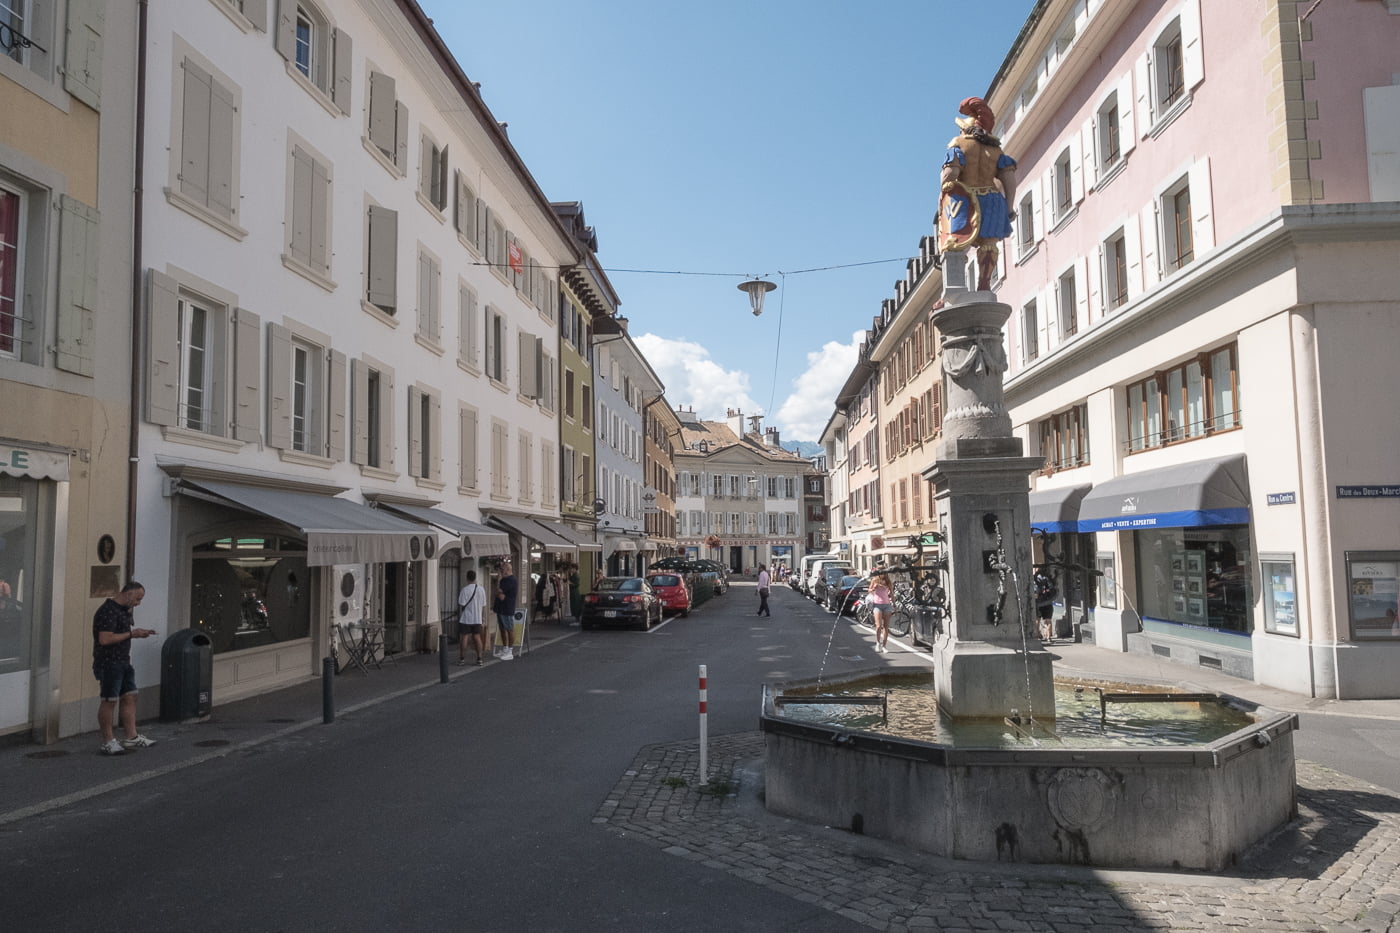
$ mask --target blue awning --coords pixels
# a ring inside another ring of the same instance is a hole
[[[1092,487],[1088,483],[1031,492],[1029,498],[1030,523],[1033,531],[1038,530],[1054,534],[1079,532],[1080,503]]]
[[[1245,458],[1242,454],[1228,457],[1176,465],[1117,477],[1094,486],[1080,503],[1078,529],[1082,532],[1114,531],[1247,524],[1250,519],[1250,503]]]

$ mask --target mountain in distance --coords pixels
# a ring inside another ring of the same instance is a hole
[[[796,454],[804,459],[820,455],[824,453],[823,447],[819,443],[810,441],[786,441],[781,444],[782,448]]]

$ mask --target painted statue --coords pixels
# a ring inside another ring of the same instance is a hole
[[[983,99],[971,97],[962,101],[958,113],[965,115],[955,121],[962,132],[949,143],[941,173],[941,193],[938,224],[938,245],[941,252],[960,253],[975,247],[977,251],[978,290],[988,290],[997,260],[999,241],[1010,236],[1015,213],[1011,208],[1016,190],[1016,161],[1002,151],[999,138],[991,135],[995,116]]]

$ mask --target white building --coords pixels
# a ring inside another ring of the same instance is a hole
[[[595,431],[598,495],[602,501],[597,528],[608,575],[641,575],[654,548],[645,537],[645,517],[644,412],[648,404],[663,395],[664,387],[628,334],[626,318],[596,318],[594,328],[594,395],[598,409]]]

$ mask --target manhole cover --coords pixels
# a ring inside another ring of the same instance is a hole
[[[220,739],[211,739],[192,743],[197,747],[222,747],[230,744],[230,740]]]
[[[53,749],[28,753],[25,757],[37,760],[59,758],[69,754],[67,750]]]
[[[266,720],[269,724],[289,724],[297,722],[294,718],[274,718]]]

